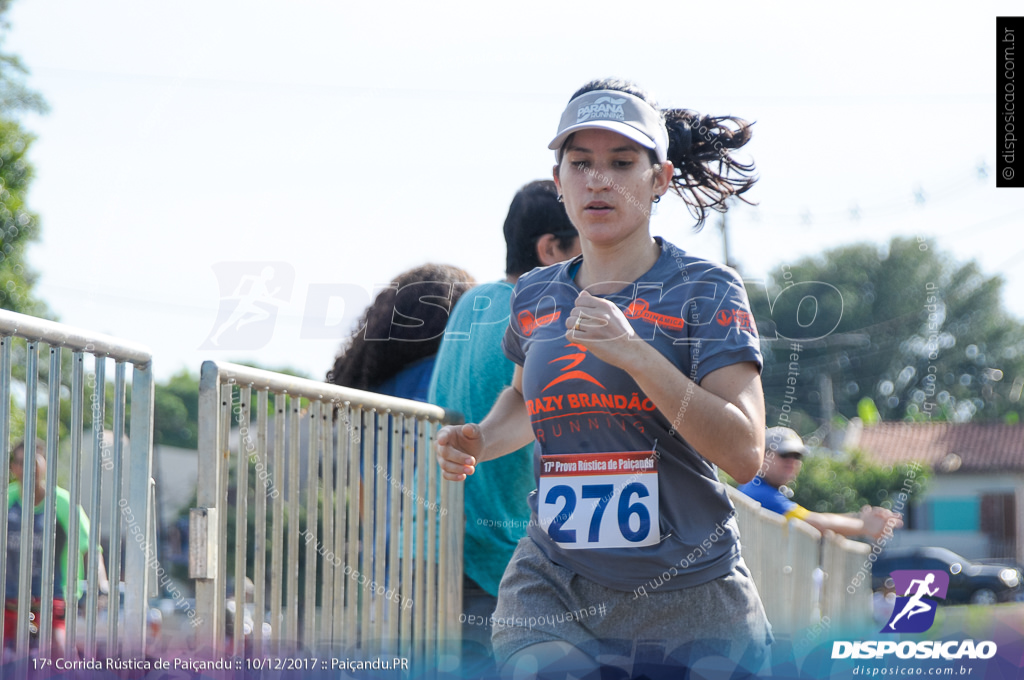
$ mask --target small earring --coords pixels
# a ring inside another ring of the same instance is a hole
[[[655,204],[659,203],[662,197],[660,196],[662,195],[656,195],[653,199],[653,203],[655,203]]]
[[[559,203],[563,203],[563,196],[560,194],[557,195],[557,200]]]

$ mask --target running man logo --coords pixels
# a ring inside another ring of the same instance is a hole
[[[641,319],[650,323],[659,325],[663,328],[667,328],[677,330],[682,330],[685,326],[685,322],[683,319],[649,311],[650,305],[648,301],[641,298],[632,301],[623,314],[629,319]]]
[[[559,357],[548,362],[550,364],[562,361],[568,362],[567,365],[560,369],[561,374],[552,380],[541,390],[542,392],[555,385],[568,380],[581,379],[596,385],[602,389],[606,389],[601,383],[583,370],[574,370],[586,357],[587,350],[584,346],[574,343],[568,343],[565,348],[576,348],[581,351],[572,353]]]
[[[603,96],[594,101],[594,103],[578,108],[577,123],[593,119],[625,120],[622,104],[626,102],[625,98],[614,98],[610,96]]]
[[[559,319],[562,312],[558,311],[536,318],[529,310],[524,310],[519,313],[518,318],[520,324],[524,335],[528,337],[539,327],[546,326]]]
[[[740,309],[721,309],[716,316],[716,320],[720,326],[726,327],[732,325],[757,335],[754,319],[751,313]]]
[[[880,632],[891,633],[921,633],[929,629],[934,623],[937,604],[932,598],[945,599],[949,583],[949,574],[944,571],[932,570],[897,570],[890,573],[896,592],[904,595],[897,597],[892,616]]]
[[[199,349],[241,350],[260,349],[268,344],[273,334],[279,308],[290,301],[295,274],[294,266],[284,262],[256,262],[234,261],[217,263],[212,267],[218,279],[221,294],[218,314],[210,334]]]

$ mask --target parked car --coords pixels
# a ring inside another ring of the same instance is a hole
[[[971,560],[976,564],[989,565],[995,565],[1015,568],[1023,573],[1024,573],[1024,566],[1010,557],[1005,557],[1003,558],[983,558]]]
[[[949,574],[949,586],[947,595],[939,604],[985,604],[1021,600],[1024,595],[1024,574],[1013,564],[997,564],[973,562],[947,549],[939,547],[923,547],[911,549],[886,551],[875,562],[872,575],[872,587],[875,592],[892,589],[891,572],[899,570],[933,570],[944,571]]]

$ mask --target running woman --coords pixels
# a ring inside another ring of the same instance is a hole
[[[755,182],[754,169],[732,155],[750,139],[750,124],[735,117],[707,117],[682,109],[660,111],[646,92],[623,80],[589,82],[572,96],[549,147],[556,155],[554,178],[568,215],[580,234],[582,256],[523,275],[516,285],[503,350],[517,365],[512,383],[481,423],[445,427],[438,433],[438,456],[445,478],[461,482],[479,465],[535,441],[534,472],[538,488],[529,498],[533,519],[501,581],[492,639],[499,666],[505,676],[581,674],[603,666],[617,666],[632,675],[656,672],[657,667],[688,666],[707,655],[725,656],[752,674],[764,664],[772,636],[759,596],[742,559],[734,510],[717,473],[719,467],[741,483],[753,479],[762,464],[765,424],[759,343],[742,282],[732,269],[690,255],[650,232],[650,209],[671,189],[688,205],[699,229],[710,210],[724,210],[726,200],[744,194]]]

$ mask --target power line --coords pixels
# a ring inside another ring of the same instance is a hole
[[[871,218],[889,218],[921,209],[956,198],[961,199],[986,188],[985,180],[988,175],[987,165],[982,161],[968,172],[949,176],[934,188],[926,190],[927,184],[921,181],[912,184],[910,188],[886,199],[866,203],[858,198],[850,199],[846,208],[817,213],[808,207],[803,207],[797,212],[771,212],[759,207],[745,208],[741,214],[747,214],[752,221],[787,228],[810,226],[826,226]]]

